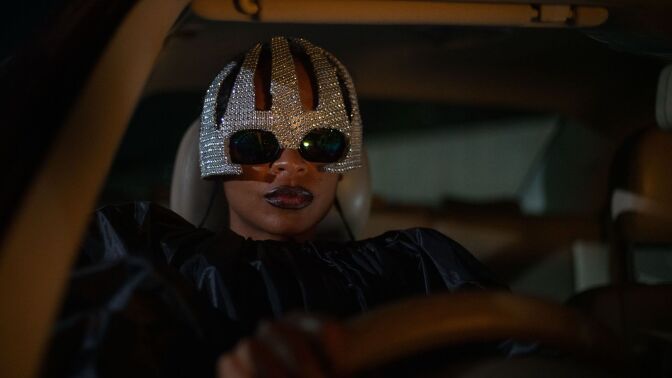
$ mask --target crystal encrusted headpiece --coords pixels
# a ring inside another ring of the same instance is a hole
[[[229,137],[237,131],[248,129],[260,129],[272,132],[279,141],[281,148],[298,149],[300,141],[310,131],[317,128],[331,128],[339,130],[347,136],[350,146],[342,159],[323,168],[327,172],[341,173],[361,166],[361,121],[355,89],[350,76],[345,68],[333,55],[303,39],[291,40],[302,49],[310,60],[317,85],[317,106],[315,110],[304,111],[300,102],[298,82],[288,39],[274,36],[271,41],[271,82],[270,89],[272,104],[270,110],[255,110],[255,99],[254,76],[262,47],[259,43],[247,52],[237,74],[225,109],[217,109],[222,84],[228,76],[234,74],[237,62],[228,63],[215,78],[207,90],[202,111],[199,143],[201,178],[220,175],[238,175],[242,173],[240,165],[231,163],[229,148]],[[347,97],[349,108],[343,101]],[[218,119],[217,114],[224,114]]]

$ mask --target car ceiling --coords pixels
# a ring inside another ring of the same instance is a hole
[[[351,71],[361,98],[432,102],[555,112],[583,118],[600,118],[617,104],[629,104],[635,108],[651,103],[659,70],[665,61],[661,56],[643,55],[648,45],[636,41],[657,41],[638,34],[639,40],[626,33],[607,28],[591,30],[592,37],[577,29],[547,29],[435,26],[283,24],[209,21],[187,12],[169,37],[145,91],[145,97],[160,93],[183,92],[203,92],[211,80],[226,62],[258,41],[266,40],[275,35],[304,37],[328,49],[341,59]],[[617,51],[608,44],[620,46],[620,50],[640,49],[642,51]],[[658,43],[650,51],[668,51]]]

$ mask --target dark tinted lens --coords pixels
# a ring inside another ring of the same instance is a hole
[[[235,133],[230,137],[229,146],[229,152],[232,162],[238,164],[255,164],[268,163],[274,161],[277,157],[279,150],[279,144],[276,138],[271,132],[260,130],[243,130]]]
[[[340,131],[333,129],[322,128],[310,131],[303,139],[300,146],[300,152],[304,159],[313,162],[330,163],[335,162],[342,158],[347,146],[347,141],[345,135]]]

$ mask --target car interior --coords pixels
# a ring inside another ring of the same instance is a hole
[[[350,70],[357,89],[364,128],[366,165],[346,175],[337,188],[342,216],[334,208],[320,225],[320,238],[343,241],[372,237],[389,230],[417,227],[434,228],[462,244],[512,290],[508,293],[454,294],[455,298],[417,298],[367,313],[351,320],[347,350],[326,351],[332,364],[341,372],[368,375],[402,368],[399,362],[437,353],[458,345],[509,338],[548,345],[550,351],[530,358],[467,359],[438,363],[426,371],[405,371],[408,376],[631,376],[664,377],[672,375],[672,48],[672,4],[651,0],[535,1],[263,0],[125,1],[104,5],[77,0],[16,10],[17,15],[32,14],[34,30],[7,33],[16,40],[1,58],[3,122],[7,133],[1,149],[9,170],[2,193],[2,230],[0,260],[0,369],[9,376],[37,376],[70,268],[91,213],[102,204],[149,200],[171,209],[195,225],[217,231],[227,227],[227,204],[216,183],[199,179],[197,138],[202,100],[209,83],[225,63],[255,43],[277,35],[303,37],[331,51]]]

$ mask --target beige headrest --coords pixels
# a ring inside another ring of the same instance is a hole
[[[198,144],[200,123],[198,119],[189,128],[184,135],[178,149],[173,172],[170,197],[170,208],[190,222],[216,232],[228,226],[228,209],[220,180],[203,180],[200,176]],[[361,233],[368,219],[371,201],[371,191],[368,158],[363,150],[363,167],[346,173],[338,184],[337,197],[346,221],[356,238]],[[319,225],[317,238],[321,240],[348,240],[348,235],[344,224],[334,207]]]
[[[623,181],[627,189],[641,196],[658,201],[672,203],[672,175],[670,175],[670,167],[672,167],[672,133],[655,129],[651,129],[638,137],[634,144],[627,152],[626,163]]]
[[[672,65],[667,65],[661,72],[659,77],[656,101],[656,118],[659,126],[663,129],[672,130]]]

